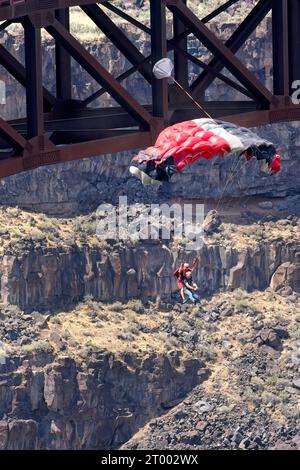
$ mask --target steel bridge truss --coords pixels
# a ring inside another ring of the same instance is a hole
[[[209,23],[239,1],[230,0],[201,20],[189,9],[187,0],[149,0],[151,24],[146,26],[116,6],[113,1],[65,0],[0,0],[0,31],[4,31],[10,24],[17,22],[22,24],[24,30],[25,64],[21,63],[0,43],[0,63],[26,90],[27,117],[7,122],[0,118],[0,143],[2,148],[9,147],[13,150],[9,154],[1,153],[0,162],[0,177],[6,176],[45,165],[138,148],[151,145],[161,130],[167,125],[181,120],[199,117],[199,110],[182,94],[175,92],[167,80],[156,80],[152,73],[152,65],[170,51],[174,51],[175,79],[215,117],[222,117],[232,122],[247,126],[300,119],[300,107],[291,102],[292,83],[300,78],[300,0],[260,0],[227,41],[223,43],[209,28]],[[101,64],[70,32],[70,10],[71,6],[79,6],[132,65],[129,69],[117,77],[113,77]],[[273,37],[273,91],[269,90],[238,58],[236,54],[270,11],[272,13]],[[43,86],[42,59],[42,31],[43,27],[55,40],[56,68],[56,97]],[[72,100],[71,57],[99,84],[99,90],[83,101]],[[109,16],[109,10],[150,36],[152,53],[146,57]],[[152,87],[152,105],[142,106],[121,83],[137,71]],[[219,102],[205,101],[205,92],[216,78],[245,96],[245,101]],[[189,53],[187,37],[191,34],[200,41],[212,55],[212,59],[207,63]],[[88,108],[90,104],[106,92],[117,102],[118,107]],[[199,65],[201,72],[191,85],[189,81],[189,62]],[[167,9],[171,11],[173,19],[173,39],[167,39]],[[234,79],[229,78],[224,69],[230,72]]]

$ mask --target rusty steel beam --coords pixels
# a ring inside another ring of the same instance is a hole
[[[45,115],[45,132],[50,133],[57,131],[62,132],[78,131],[94,132],[111,132],[117,129],[122,129],[122,132],[128,132],[135,127],[137,131],[136,122],[124,111],[120,108],[115,107],[111,108],[87,109],[81,111],[80,116],[76,115],[63,116],[58,118],[51,115],[52,114]],[[225,115],[245,113],[256,110],[256,104],[252,101],[245,101],[221,102],[210,101],[206,103],[207,110],[213,117],[218,117]],[[169,105],[169,114],[173,121],[177,115],[176,122],[197,117],[198,110],[194,107],[193,103],[185,103],[178,106]],[[17,130],[21,135],[26,134],[26,119],[17,119],[9,122],[10,126]],[[149,113],[153,112],[150,106],[145,107]]]
[[[218,16],[225,11],[232,5],[239,2],[241,0],[230,0],[212,12],[208,15],[201,19],[202,23],[205,24],[209,23],[210,21]],[[177,38],[177,40],[181,40],[192,34],[190,30],[186,28],[186,31],[182,32]],[[176,5],[177,0],[165,0],[166,5]],[[183,0],[178,0],[178,1],[182,1]]]
[[[125,137],[130,138],[134,134],[138,133],[140,131],[138,129],[128,130],[120,130],[116,129],[102,130],[87,129],[87,130],[80,129],[78,130],[75,129],[67,131],[54,131],[50,137],[51,142],[57,145],[67,145],[72,144],[82,143],[86,144],[87,142],[96,141],[101,142],[109,138]]]
[[[272,0],[272,30],[273,52],[273,87],[275,95],[284,95],[284,59],[283,36],[282,6],[282,2],[278,2],[277,0]]]
[[[8,144],[12,146],[15,150],[20,152],[24,150],[26,148],[27,144],[27,140],[9,124],[4,120],[0,117],[0,134]]]
[[[0,160],[0,178],[43,166],[69,161],[78,160],[86,157],[90,157],[123,151],[142,148],[150,145],[152,141],[152,136],[150,132],[137,132],[129,135],[125,134],[120,136],[71,145],[57,147],[52,150],[38,153],[29,153],[24,157],[11,157],[4,160]]]
[[[206,16],[202,21],[202,22],[206,23],[210,21],[219,15],[227,10],[233,5],[239,2],[241,0],[228,0],[228,1]]]
[[[168,51],[175,49],[179,55],[185,55],[186,58],[200,67],[210,71],[214,76],[246,96],[247,96],[253,99],[253,95],[247,90],[243,87],[226,76],[216,71],[207,64],[194,56],[178,47],[172,39],[168,41],[167,46]],[[144,64],[151,60],[151,56],[147,56],[142,62],[130,68],[115,78],[117,81],[121,82],[128,78],[135,72]],[[88,97],[83,102],[86,106],[100,97],[107,91],[103,88],[101,88]]]
[[[32,0],[25,0],[22,2],[21,0],[14,5],[9,5],[0,7],[0,21],[5,20],[19,18],[27,15],[46,12],[44,11],[48,10],[53,10],[72,7],[73,6],[84,5],[88,5],[96,2],[93,0]],[[98,0],[97,4],[98,3],[103,3],[104,0]]]
[[[271,103],[276,104],[277,100],[274,96],[256,77],[253,73],[249,71],[235,55],[200,21],[194,13],[185,6],[182,2],[179,2],[174,5],[168,5],[169,9],[180,17],[182,21],[205,46],[210,50],[247,89],[252,93],[261,104],[262,107],[269,107]]]
[[[145,59],[143,55],[133,44],[123,32],[96,4],[95,5],[83,6],[81,8],[102,31],[112,42],[118,49],[133,65],[137,65]],[[152,71],[149,64],[147,62],[139,68],[139,71],[150,84],[152,83]]]
[[[252,99],[254,99],[254,96],[245,88],[240,85],[236,82],[219,72],[218,72],[209,65],[189,53],[185,51],[180,49],[175,43],[173,46],[175,50],[177,50],[179,54],[181,54],[185,56],[192,62],[211,73],[216,77],[214,78],[218,78],[226,84],[230,86],[230,87],[251,98]]]
[[[181,54],[180,51],[187,53],[188,49],[188,43],[186,34],[186,27],[175,14],[173,17],[173,33],[174,55],[174,71],[176,80],[186,89],[190,88],[189,87],[189,71],[188,58],[185,54]],[[184,38],[180,39],[181,34],[185,36]],[[185,4],[186,4],[186,0],[183,0]]]
[[[125,13],[125,12],[108,1],[105,1],[102,5],[106,8],[108,9],[136,27],[146,33],[150,35],[151,33],[151,29],[147,27],[147,26],[133,18],[129,15]]]
[[[96,3],[95,0],[48,0],[44,1],[38,0],[25,0],[17,4],[14,7],[9,5],[0,7],[0,21],[4,20],[17,18],[34,13],[41,13],[47,10],[53,10],[65,8],[69,8],[73,6],[89,5]],[[120,9],[116,7],[107,0],[98,0],[97,3],[103,4],[112,11],[116,13],[139,28],[150,34],[150,30],[148,28],[125,13]],[[218,8],[213,12],[206,16],[206,20],[207,22],[214,18],[239,0],[228,0],[225,4]]]
[[[216,78],[218,78],[225,83],[238,91],[246,96],[250,97],[252,99],[254,98],[252,94],[246,89],[223,74],[218,72],[213,69],[207,64],[194,56],[178,47],[172,40],[168,40],[168,51],[173,49],[177,51],[179,55],[185,55],[186,58],[200,67],[208,70],[214,74]],[[147,56],[141,63],[134,66],[130,68],[115,79],[120,82],[126,79],[139,69],[142,64],[150,61],[151,56]],[[101,88],[88,97],[83,102],[86,106],[100,97],[107,91],[103,88]]]
[[[151,58],[151,56],[147,57],[145,57],[145,59],[141,62],[132,67],[131,67],[126,71],[118,76],[116,79],[120,83],[130,76],[135,72],[138,71],[141,66],[149,62]],[[98,98],[102,96],[106,91],[103,87],[95,92],[83,101],[83,102],[86,106],[97,99]]]
[[[273,57],[273,84],[274,94],[284,96],[288,98],[291,90],[290,69],[290,58],[291,54],[290,49],[290,41],[292,46],[294,43],[295,38],[289,35],[289,4],[287,0],[283,0],[280,2],[272,0],[272,25]]]
[[[272,110],[264,110],[241,114],[230,115],[225,117],[226,121],[231,122],[237,125],[247,127],[252,127],[259,126],[276,123],[285,122],[300,121],[300,106],[291,105],[287,106],[279,107]]]
[[[274,94],[285,96],[288,100],[291,93],[291,87],[293,80],[300,80],[300,61],[299,57],[300,37],[300,0],[283,0],[280,2],[273,0],[272,7],[273,51],[273,72]]]
[[[102,133],[114,131],[116,129],[122,129],[122,133],[132,129],[137,129],[135,121],[124,111],[120,108],[101,108],[97,109],[86,109],[81,111],[80,116],[65,116],[58,118],[51,115],[45,115],[45,132],[52,133],[56,131],[63,132],[77,131],[98,132]],[[254,101],[246,101],[220,102],[210,101],[206,103],[207,111],[215,117],[219,117],[222,115],[238,114],[244,112],[254,111],[256,108]],[[179,106],[169,106],[169,115],[174,122],[174,116],[178,116],[177,122],[191,118],[197,117],[198,110],[194,108],[193,103],[186,103]],[[26,136],[26,119],[17,119],[9,122],[9,125],[21,134]],[[145,107],[149,113],[153,112],[150,106]]]
[[[289,43],[289,35],[288,30],[289,32],[288,25],[289,27],[288,20],[289,22],[288,15],[288,0],[282,0],[282,11],[283,33],[283,58],[284,80],[284,96],[289,98],[290,92],[290,64]]]
[[[270,10],[272,5],[272,0],[260,0],[258,3],[243,21],[229,39],[225,42],[225,46],[233,53],[236,53],[250,36],[256,28],[266,16]],[[203,94],[215,78],[213,74],[204,70],[191,86],[191,90],[194,96]],[[224,63],[217,57],[214,57],[209,64],[215,71],[221,72],[224,67]]]
[[[94,141],[67,146],[60,149],[61,161],[67,161],[76,160],[90,156],[95,156],[142,148],[151,145],[152,141],[152,136],[151,132],[137,132],[129,136],[127,135],[104,139],[98,141]]]
[[[164,3],[158,0],[151,0],[150,6],[151,24],[151,48],[152,64],[154,64],[161,59],[167,56],[166,18],[166,8]],[[153,76],[152,91],[153,116],[161,118],[165,126],[168,121],[168,83],[167,79],[158,80]]]
[[[26,76],[26,96],[27,118],[27,135],[28,139],[38,136],[42,136],[44,132],[43,103],[42,67],[41,33],[40,28],[36,28],[28,18],[24,23],[25,54]]]
[[[0,160],[0,178],[1,178],[17,174],[23,171],[24,171],[23,162],[23,158],[21,157],[11,157],[9,158],[4,160]]]
[[[251,113],[256,111],[256,104],[252,101],[217,102],[213,101],[205,102],[205,109],[213,118],[218,119],[223,119],[226,121],[226,116],[231,116],[243,113],[244,114]],[[177,107],[170,109],[170,124],[173,124],[184,121],[199,118],[199,112],[197,108],[191,104],[185,103]]]
[[[61,43],[62,45],[79,64],[101,85],[106,89],[109,94],[137,120],[141,126],[145,129],[150,126],[151,116],[119,83],[69,32],[55,19],[52,24],[46,27],[48,33]]]
[[[51,152],[42,152],[38,154],[27,155],[26,159],[19,157],[11,157],[5,160],[0,160],[0,177],[8,176],[40,166],[67,161],[76,160],[90,156],[95,156],[108,153],[134,149],[149,146],[152,142],[152,134],[149,132],[139,132],[111,138],[104,139],[61,147],[57,147],[55,151]],[[250,127],[272,123],[300,120],[300,106],[291,106],[287,107],[283,107],[273,110],[258,111],[242,114],[229,115],[224,116],[226,121],[235,123],[246,127]],[[31,145],[24,140],[22,145]]]
[[[230,0],[212,12],[208,15],[201,19],[202,23],[205,24],[209,22],[225,11],[232,5],[239,2],[241,0]],[[192,34],[190,30],[186,28],[186,30],[182,32],[177,36],[176,40],[178,41],[182,40],[186,38],[191,34]],[[173,2],[170,0],[169,5],[174,5],[178,2]],[[168,43],[169,45],[173,45],[172,44],[174,40],[169,40]],[[166,4],[168,4],[168,1],[166,0]],[[171,46],[170,50],[173,48]]]
[[[235,3],[239,2],[241,0],[230,0],[223,5],[212,12],[208,15],[201,19],[202,23],[206,24],[210,21],[215,18],[223,12],[227,10],[229,7]],[[185,31],[183,31],[177,36],[176,41],[180,41],[188,37],[192,33],[189,29],[185,28]],[[176,5],[176,0],[172,2],[172,0],[170,0],[169,3],[171,5]],[[172,46],[174,39],[170,40],[168,40],[168,44]],[[168,4],[168,0],[166,0],[166,4]],[[172,47],[170,47],[171,51]],[[172,16],[176,17],[175,15]]]
[[[176,49],[178,53],[178,44],[184,44],[191,32],[184,27],[180,33],[177,29],[175,42],[175,38],[167,40],[167,50],[171,51],[175,48],[174,59],[175,65],[175,74],[180,73],[183,77],[185,73],[181,71],[182,64],[177,66],[176,63]],[[201,20],[204,24],[207,23],[229,8],[233,4],[238,2],[241,0],[230,0],[223,5],[212,12]],[[129,69],[125,72],[119,75],[116,79],[121,82],[127,78],[141,67],[151,61],[152,57],[151,55],[146,57],[139,63]],[[106,1],[102,5],[108,8],[133,24],[130,16],[125,14],[123,11]],[[87,105],[94,101],[105,93],[105,89],[103,88],[97,91],[87,98],[84,102]],[[229,85],[229,83],[225,76],[223,76],[212,68],[208,68],[214,76],[219,78]],[[135,25],[151,35],[151,28],[146,27],[138,22],[139,23]],[[190,60],[194,60],[193,56],[189,55]],[[176,17],[174,14],[174,22],[176,21]],[[203,67],[207,68],[206,63]],[[181,25],[182,29],[182,23],[178,21]],[[183,50],[186,50],[185,46]],[[177,67],[178,72],[176,72]],[[188,87],[186,83],[186,88]],[[251,97],[253,96],[249,93]],[[176,29],[175,23],[174,25]]]
[[[55,45],[56,61],[56,93],[57,99],[65,101],[72,98],[72,90],[71,57],[68,53],[61,45],[59,41],[56,41]],[[55,10],[55,16],[58,21],[69,31],[70,27],[70,19],[69,10],[67,7],[66,9]]]
[[[45,120],[45,129],[48,134],[57,131],[62,132],[79,131],[107,133],[122,127],[125,134],[126,126],[129,130],[134,127],[134,120],[128,117],[127,113],[119,108],[101,108],[97,109],[85,109],[80,117],[71,117],[54,118],[49,115]],[[244,122],[250,115],[252,124],[255,125],[255,116],[261,117],[257,121],[258,125],[261,118],[265,113],[260,111],[256,111],[256,104],[252,101],[246,101],[218,102],[210,101],[205,103],[207,111],[216,118],[228,116],[234,116],[236,123],[239,119],[244,126]],[[194,118],[196,118],[198,111],[194,108],[192,103],[175,107],[170,107],[169,112],[171,122],[173,123]],[[279,107],[268,112],[268,116],[273,116],[271,122],[278,122],[286,120],[294,120],[298,115],[299,107],[295,106]],[[17,131],[19,134],[26,135],[26,120],[22,119],[18,119],[9,122],[10,127]],[[151,113],[151,108],[147,106],[147,110]],[[263,122],[268,122],[263,117]]]
[[[288,12],[289,16],[289,43],[290,45],[289,50],[290,62],[289,60],[290,74],[290,79],[291,83],[296,80],[300,80],[300,61],[299,57],[300,43],[300,0],[290,0],[288,4],[289,10]]]
[[[135,149],[151,145],[152,141],[152,136],[150,132],[138,132],[136,133],[126,134],[116,137],[103,139],[61,147],[57,147],[55,151],[51,152],[42,152],[38,155],[33,154],[26,157],[26,162],[20,157],[11,157],[5,160],[0,160],[0,177],[11,175],[23,171],[27,169],[59,162],[75,160],[91,156],[95,156],[119,151]],[[300,120],[300,106],[290,106],[288,107],[280,107],[275,110],[256,111],[240,114],[229,115],[223,116],[225,120],[242,126],[249,127],[273,123]],[[21,142],[23,147],[31,144],[22,139]]]

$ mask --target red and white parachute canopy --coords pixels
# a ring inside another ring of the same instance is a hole
[[[154,146],[142,151],[133,158],[130,172],[145,184],[152,184],[158,181],[169,181],[173,174],[196,162],[199,158],[208,159],[218,156],[224,157],[230,154],[235,154],[239,157],[243,156],[248,159],[256,158],[264,163],[265,168],[271,174],[278,173],[281,168],[281,158],[277,154],[275,146],[270,142],[261,138],[251,130],[239,127],[230,123],[204,118],[179,123],[165,129],[159,136]]]

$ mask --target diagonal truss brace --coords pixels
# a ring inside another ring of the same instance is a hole
[[[151,121],[152,117],[145,109],[145,108],[136,101],[119,83],[81,44],[66,30],[60,22],[54,19],[52,24],[46,27],[46,29],[50,35],[56,39],[85,70],[102,86],[106,89],[109,94],[125,109],[126,109],[143,128],[148,129]]]
[[[272,0],[260,0],[238,27],[229,39],[225,42],[225,46],[233,53],[237,53],[242,46],[269,12],[272,6]],[[208,71],[203,71],[191,86],[191,90],[194,95],[200,95],[205,91],[215,78],[213,74]],[[216,72],[221,72],[225,65],[215,56],[208,65]]]
[[[26,147],[28,150],[31,146],[27,140],[18,132],[4,120],[0,117],[0,135],[17,151],[24,151]]]
[[[143,55],[133,44],[127,37],[123,32],[104,12],[100,7],[96,5],[82,6],[81,8],[112,42],[127,59],[134,65],[135,65],[143,61],[145,57]],[[152,83],[152,72],[151,68],[148,63],[139,68],[140,72],[149,83]]]
[[[263,107],[268,107],[271,103],[275,104],[278,100],[274,96],[256,77],[253,73],[249,71],[235,55],[211,32],[183,2],[179,0],[172,5],[168,4],[168,8],[171,10],[173,14],[177,15],[180,19],[199,40],[210,50],[247,89],[253,94]]]

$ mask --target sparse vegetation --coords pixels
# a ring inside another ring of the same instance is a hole
[[[51,354],[54,352],[54,348],[48,340],[40,340],[42,339],[35,341],[30,344],[26,345],[23,346],[23,351],[26,353],[31,353],[35,355],[40,354]]]
[[[292,339],[293,338],[295,340],[300,340],[300,325],[298,322],[294,322],[292,320],[288,327],[288,332]]]
[[[98,303],[87,298],[84,303],[79,304],[72,312],[61,312],[50,319],[49,326],[49,338],[53,328],[59,331],[60,336],[67,342],[68,352],[73,355],[77,354],[79,348],[85,350],[87,346],[106,349],[112,352],[123,353],[121,352],[133,350],[138,354],[150,353],[152,351],[164,351],[167,338],[167,333],[159,332],[160,326],[164,326],[165,320],[165,314],[152,314],[148,310],[146,315],[140,315],[140,311],[144,308],[141,302],[133,300],[123,305],[120,301],[110,305]]]
[[[56,247],[68,248],[73,245],[94,247],[102,251],[108,251],[122,242],[103,240],[97,237],[96,228],[95,214],[84,215],[74,218],[61,218],[49,217],[43,214],[24,211],[17,208],[10,208],[0,207],[0,223],[1,227],[0,238],[0,252],[5,251],[8,247],[13,250],[16,243],[31,243],[51,248]],[[243,225],[236,225],[229,223],[223,223],[217,238],[213,236],[204,238],[207,246],[216,244],[226,247],[234,248],[240,251],[244,251],[249,247],[253,248],[258,247],[261,242],[261,232],[264,231],[264,241],[269,244],[276,241],[280,235],[281,243],[300,243],[300,235],[299,226],[286,221],[264,222],[258,231],[257,224]],[[189,241],[181,239],[180,243],[170,242],[171,249],[178,249]],[[136,246],[132,240],[125,243],[130,246]]]

